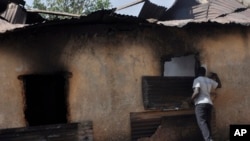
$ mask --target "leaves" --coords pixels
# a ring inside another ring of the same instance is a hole
[[[45,4],[40,1],[42,0],[34,0],[33,3],[33,8],[42,10],[46,10],[46,8]]]
[[[109,0],[47,0],[44,2],[43,2],[40,0],[34,0],[32,9],[33,8],[41,10],[55,11],[58,12],[65,12],[75,14],[80,14],[80,15],[84,14],[88,14],[95,11],[102,9],[110,8],[111,6],[111,4]]]

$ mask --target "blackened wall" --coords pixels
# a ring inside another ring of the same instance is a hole
[[[155,26],[145,27],[136,25],[116,24],[100,25],[102,24],[80,25],[64,25],[36,27],[5,34],[6,35],[0,37],[0,78],[1,82],[0,87],[0,128],[22,127],[27,125],[24,114],[25,104],[25,99],[23,92],[22,81],[18,80],[18,75],[30,74],[53,73],[59,71],[67,71],[72,73],[72,77],[69,78],[68,105],[68,122],[78,122],[86,120],[92,120],[94,127],[94,139],[97,141],[130,141],[130,125],[129,112],[140,112],[144,111],[141,89],[141,76],[159,76],[162,74],[161,69],[161,57],[167,55],[180,56],[192,53],[199,53],[202,64],[206,65],[209,71],[214,71],[220,76],[224,87],[218,91],[218,95],[215,101],[217,130],[221,139],[226,139],[230,123],[240,123],[249,122],[249,113],[247,108],[249,104],[248,86],[249,80],[244,74],[249,74],[249,29],[236,26],[230,27],[226,26],[222,28],[215,26],[210,26],[205,28],[198,25],[192,25],[182,28]]]

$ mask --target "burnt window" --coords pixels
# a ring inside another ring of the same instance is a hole
[[[24,94],[26,106],[24,111],[26,120],[29,126],[33,126],[42,125],[52,124],[67,123],[67,106],[68,84],[68,79],[70,75],[70,73],[55,73],[51,74],[32,74],[19,76],[19,79],[22,80],[23,84]]]

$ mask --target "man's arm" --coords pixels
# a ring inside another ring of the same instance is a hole
[[[216,73],[212,73],[211,71],[210,78],[214,80],[218,83],[218,84],[217,88],[221,88],[222,87],[221,82],[217,74]]]
[[[198,95],[200,90],[199,87],[195,87],[194,90],[193,94],[192,95],[191,100],[194,101],[194,100]]]

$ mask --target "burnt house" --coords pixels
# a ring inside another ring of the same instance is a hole
[[[180,0],[170,8],[158,7],[148,1],[144,7],[154,7],[155,11],[159,11],[160,15],[148,13],[147,8],[142,9],[139,17],[115,14],[114,9],[97,11],[86,16],[61,20],[45,21],[38,15],[31,13],[20,7],[26,16],[26,23],[13,23],[2,15],[0,21],[0,92],[0,129],[0,139],[18,140],[18,138],[45,140],[63,138],[67,140],[123,141],[140,140],[158,140],[167,138],[174,141],[191,140],[197,140],[201,137],[195,121],[193,107],[187,104],[185,100],[192,95],[192,81],[195,76],[196,68],[201,65],[206,67],[209,71],[216,72],[219,76],[223,85],[214,101],[215,105],[213,124],[214,134],[218,140],[229,140],[229,124],[242,124],[250,122],[250,115],[248,111],[249,101],[249,80],[246,76],[249,72],[250,43],[249,9],[237,1],[229,0],[226,3],[222,0],[213,0],[202,3],[195,3],[183,9],[190,11],[189,16],[172,18],[175,20],[165,19],[167,14],[178,15],[172,13],[181,13],[178,8]]]

